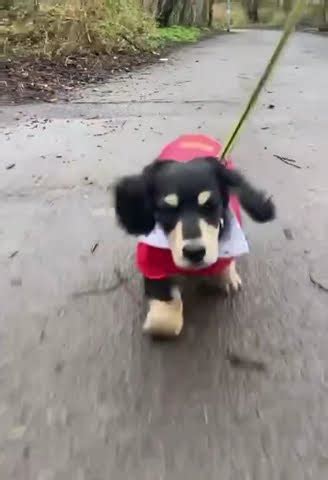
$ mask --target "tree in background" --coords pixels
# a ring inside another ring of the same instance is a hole
[[[156,19],[158,23],[161,27],[168,27],[170,23],[170,18],[173,10],[174,4],[174,0],[158,0],[156,15]]]
[[[160,25],[166,27],[172,25],[180,25],[206,27],[212,25],[213,13],[212,14],[214,0],[157,0],[156,19]]]
[[[259,0],[244,0],[243,3],[244,8],[246,12],[248,19],[253,23],[258,23],[259,21],[258,9],[259,7]]]
[[[324,25],[327,25],[328,23],[328,12],[327,14],[328,8],[328,0],[323,0],[323,19]]]
[[[14,6],[14,0],[2,0],[2,2],[0,4],[0,9],[7,10],[8,10]]]
[[[283,9],[286,14],[287,14],[291,11],[292,7],[292,2],[293,4],[292,0],[283,0]]]

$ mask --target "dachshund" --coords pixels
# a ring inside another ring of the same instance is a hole
[[[248,252],[248,245],[241,224],[241,208],[256,222],[264,223],[275,219],[275,204],[264,192],[257,189],[235,168],[231,160],[218,160],[223,147],[217,140],[205,135],[189,135],[181,136],[166,146],[155,161],[146,166],[140,174],[128,176],[119,179],[114,188],[115,210],[119,224],[127,233],[138,237],[137,252],[137,265],[144,278],[145,293],[149,300],[149,310],[142,329],[149,334],[159,336],[178,336],[183,328],[183,305],[177,277],[190,275],[213,277],[229,291],[238,291],[242,283],[236,268],[236,257]]]

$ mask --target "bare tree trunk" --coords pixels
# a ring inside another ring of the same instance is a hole
[[[205,26],[208,27],[212,26],[212,9],[214,1],[215,0],[203,0],[203,6],[201,12],[201,26]]]
[[[159,0],[157,9],[156,18],[161,26],[176,25],[185,25],[189,26],[193,25],[202,26],[209,26],[212,22],[211,12],[214,0]]]
[[[209,14],[208,25],[209,27],[213,27],[213,15],[215,0],[209,0]]]
[[[190,26],[196,24],[197,16],[195,9],[196,5],[196,0],[177,0],[173,3],[175,4],[172,12],[171,21],[172,24],[178,24]]]
[[[292,0],[283,0],[283,11],[284,9],[285,13],[289,13],[291,11],[292,7]]]
[[[174,0],[159,0],[158,2],[156,14],[156,19],[161,27],[165,27],[169,26],[170,22],[170,18],[172,13],[174,4]]]
[[[248,19],[253,23],[258,23],[259,19],[258,12],[259,0],[244,0],[243,3],[244,8],[246,12]]]
[[[249,0],[248,5],[249,5],[248,12],[248,16],[252,23],[258,23],[259,19],[258,14],[258,0]]]

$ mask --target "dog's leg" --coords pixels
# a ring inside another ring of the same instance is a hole
[[[230,293],[236,292],[240,290],[242,286],[242,281],[236,269],[236,262],[234,261],[230,263],[230,264],[218,277],[219,281],[219,285],[229,294]]]
[[[175,284],[172,279],[153,280],[145,278],[144,280],[145,288],[145,293],[149,300],[149,310],[145,321],[143,327],[144,332],[154,336],[161,336],[170,337],[179,335],[183,326],[183,306],[179,289]]]

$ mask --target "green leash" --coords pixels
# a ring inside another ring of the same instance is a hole
[[[283,33],[266,67],[247,104],[239,120],[233,130],[224,147],[220,158],[222,160],[230,153],[242,126],[244,124],[252,109],[255,105],[259,95],[273,70],[282,51],[287,42],[288,39],[301,15],[305,4],[305,0],[297,0],[286,21]]]

